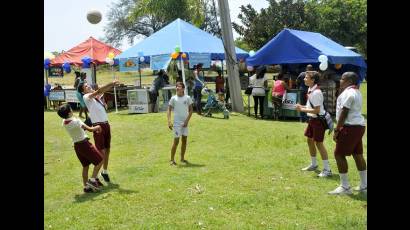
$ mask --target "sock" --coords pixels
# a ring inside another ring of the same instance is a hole
[[[341,181],[342,186],[345,188],[350,188],[349,182],[348,181],[348,177],[347,173],[339,173]]]
[[[104,174],[108,174],[108,170],[104,170],[103,168],[102,173]]]
[[[364,171],[359,171],[360,178],[361,182],[360,187],[363,188],[367,188],[367,170],[362,170]]]
[[[96,182],[95,178],[90,178],[89,180],[92,182]]]
[[[323,166],[325,170],[330,171],[329,163],[328,160],[323,160]]]
[[[317,164],[317,162],[316,157],[311,157],[311,161],[312,161],[311,165],[314,166],[318,165]]]

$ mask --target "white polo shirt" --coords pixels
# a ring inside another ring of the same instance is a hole
[[[323,94],[321,90],[316,87],[318,87],[316,83],[313,87],[309,87],[308,92],[312,92],[308,95],[308,99],[306,103],[306,107],[309,109],[313,109],[315,108],[312,108],[311,104],[312,103],[314,107],[319,106],[320,106],[320,110],[319,114],[324,116],[325,112],[323,105],[324,97],[323,99]],[[307,113],[307,117],[308,116],[315,118],[317,117],[317,115],[312,113]],[[309,103],[310,100],[311,103]]]
[[[107,122],[108,122],[108,117],[105,108],[102,103],[98,102],[96,98],[92,98],[90,97],[91,93],[90,93],[83,95],[84,102],[86,105],[89,112],[89,114],[88,114],[90,118],[92,123]]]
[[[62,126],[65,128],[72,139],[74,143],[77,142],[81,141],[88,137],[85,132],[81,126],[85,124],[79,119],[74,117],[70,117],[72,118],[64,119],[63,118]]]
[[[169,105],[173,107],[174,113],[174,125],[177,125],[184,122],[188,116],[189,114],[189,107],[193,102],[190,96],[186,95],[185,95],[181,97],[175,95],[173,96],[172,96],[169,102]]]
[[[352,125],[358,125],[365,126],[365,122],[364,118],[361,113],[362,111],[362,96],[360,90],[357,89],[353,86],[349,86],[339,95],[337,99],[336,112],[336,119],[339,120],[340,115],[342,111],[342,108],[345,107],[349,109],[349,111],[346,119],[345,120],[345,124]]]

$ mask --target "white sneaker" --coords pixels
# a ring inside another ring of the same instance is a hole
[[[332,176],[332,172],[329,168],[329,170],[323,169],[322,172],[321,171],[318,175],[318,177],[331,177]]]
[[[333,195],[349,195],[353,194],[349,186],[349,188],[344,188],[341,184],[340,186],[335,189],[335,190],[328,192],[328,194]]]
[[[310,165],[306,167],[301,169],[303,171],[315,171],[318,167],[318,165],[313,166],[315,165]]]
[[[355,187],[353,190],[359,192],[367,192],[367,186],[363,188],[360,186]]]

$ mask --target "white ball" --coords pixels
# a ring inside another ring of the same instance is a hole
[[[102,15],[99,11],[95,10],[90,10],[87,14],[87,20],[92,24],[97,24],[101,21],[102,17]]]

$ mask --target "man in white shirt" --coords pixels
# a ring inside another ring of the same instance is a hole
[[[193,108],[192,107],[193,102],[190,96],[184,94],[185,85],[181,82],[176,82],[176,88],[177,94],[170,98],[167,114],[168,125],[169,129],[174,131],[174,141],[171,150],[171,156],[170,165],[176,165],[174,158],[176,150],[178,146],[180,137],[182,136],[181,157],[181,162],[188,163],[188,161],[184,159],[185,155],[186,147],[188,132],[188,123],[192,115]],[[171,115],[172,109],[174,112],[174,124],[171,123]]]
[[[316,114],[324,115],[325,111],[323,105],[323,95],[317,84],[319,80],[319,73],[315,71],[306,71],[305,77],[304,79],[305,85],[309,87],[308,92],[308,96],[306,106],[302,106],[299,104],[296,105],[296,110],[300,112],[306,112],[309,119],[307,127],[304,134],[307,138],[307,141],[311,158],[311,164],[301,170],[306,171],[315,171],[318,167],[316,159],[316,146],[319,151],[322,159],[324,168],[321,173],[318,174],[319,177],[328,177],[333,176],[329,165],[328,158],[327,150],[323,144],[325,129],[324,124],[320,120]]]
[[[341,181],[341,185],[334,190],[329,192],[329,194],[334,195],[352,194],[347,175],[348,171],[348,166],[346,156],[352,155],[359,173],[361,183],[354,190],[361,192],[367,192],[367,169],[366,162],[363,156],[363,149],[362,138],[365,132],[365,120],[361,113],[362,111],[362,96],[360,91],[357,87],[358,81],[358,77],[356,73],[352,72],[345,72],[340,79],[340,87],[342,92],[337,99],[336,113],[337,125],[334,134],[333,139],[336,143],[336,147],[334,153]]]
[[[79,84],[78,91],[83,94],[83,98],[89,112],[89,116],[94,127],[97,125],[101,126],[102,131],[98,133],[94,132],[94,135],[93,135],[96,147],[103,155],[103,169],[101,175],[106,182],[110,182],[107,168],[108,168],[109,155],[110,151],[111,135],[110,126],[108,122],[108,117],[105,108],[104,103],[99,99],[102,97],[103,93],[109,90],[117,84],[119,83],[118,80],[114,80],[113,82],[103,86],[95,91],[85,82]]]

